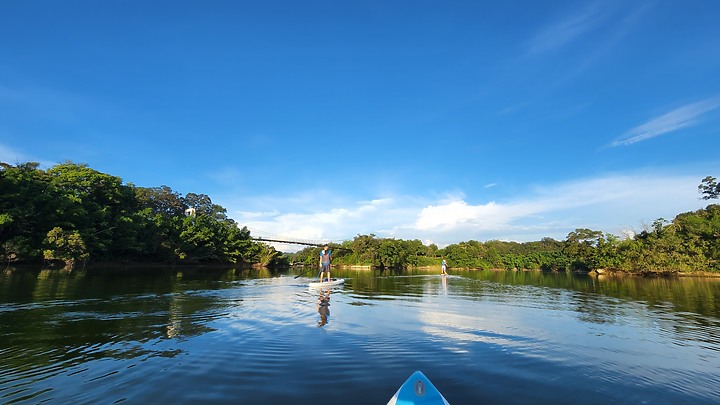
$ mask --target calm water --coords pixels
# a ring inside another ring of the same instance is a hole
[[[454,272],[445,279],[425,271],[391,274],[368,271],[335,271],[348,279],[345,286],[330,289],[330,306],[318,306],[320,290],[307,287],[308,277],[294,278],[295,273],[240,270],[57,271],[8,270],[0,275],[0,403],[112,403],[385,404],[399,386],[414,370],[422,370],[453,404],[510,403],[654,403],[720,403],[720,280],[694,279],[607,279],[561,274],[498,272]]]

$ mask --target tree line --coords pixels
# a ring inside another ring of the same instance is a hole
[[[449,245],[441,249],[435,244],[427,246],[418,240],[409,240],[378,238],[374,234],[357,236],[351,241],[329,245],[333,251],[333,263],[343,265],[358,265],[371,266],[383,269],[401,269],[410,267],[439,266],[442,259],[446,260],[451,268],[562,271],[588,272],[602,270],[643,274],[669,273],[720,272],[720,205],[712,204],[701,210],[679,214],[671,221],[659,218],[640,232],[623,238],[611,234],[585,228],[577,229],[569,233],[564,241],[547,238],[537,241],[523,243],[494,240],[483,242],[473,240]],[[707,176],[697,188],[705,200],[720,198],[720,186],[714,177]],[[290,256],[293,262],[301,262],[308,265],[317,265],[318,248],[306,248]]]
[[[319,248],[307,248],[293,254],[285,255],[266,244],[253,240],[248,229],[227,216],[226,209],[212,202],[208,195],[191,193],[182,196],[167,186],[146,188],[123,183],[122,179],[91,169],[85,164],[66,162],[43,171],[36,161],[14,165],[0,162],[0,258],[6,263],[58,262],[70,267],[78,263],[99,262],[215,263],[277,267],[287,266],[291,260],[313,266],[318,264]],[[483,242],[472,240],[439,248],[436,244],[426,245],[419,240],[379,238],[373,234],[356,236],[353,240],[331,245],[335,264],[372,266],[383,269],[436,266],[445,258],[450,267],[478,269],[521,269],[555,271],[584,271],[603,270],[639,273],[678,272],[720,272],[720,205],[712,204],[703,209],[680,214],[670,221],[659,218],[640,232],[623,238],[610,234],[584,228],[573,230],[562,242],[551,238],[525,243],[494,240]],[[720,186],[714,177],[707,176],[697,188],[705,200],[720,198]]]
[[[183,196],[166,186],[146,188],[124,183],[120,178],[92,169],[86,165],[66,162],[42,171],[36,161],[13,165],[0,162],[0,257],[6,263],[61,262],[67,267],[86,262],[128,262],[132,261],[174,263],[225,263],[229,264],[275,266],[287,265],[287,258],[270,246],[254,241],[246,227],[239,227],[237,223],[226,215],[226,209],[212,202],[209,195],[190,193]]]

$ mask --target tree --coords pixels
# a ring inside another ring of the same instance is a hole
[[[716,199],[720,198],[720,184],[718,184],[716,178],[708,176],[703,179],[701,183],[698,187],[698,191],[703,194],[702,199],[707,200],[712,199]]]
[[[705,208],[692,212],[683,213],[678,215],[673,222],[682,238],[687,250],[693,252],[698,259],[704,258],[708,260],[708,270],[716,270],[720,269],[720,205],[712,204]],[[692,250],[694,249],[701,249],[700,254]]]
[[[0,253],[5,261],[14,261],[39,260],[42,256],[41,245],[47,233],[57,222],[58,207],[64,199],[51,184],[49,178],[44,171],[38,169],[40,163],[34,162],[27,162],[14,166],[4,163],[0,168],[0,231]]]
[[[134,188],[136,199],[139,205],[140,209],[145,208],[150,208],[153,214],[159,214],[168,217],[183,216],[187,207],[178,193],[173,191],[170,187],[163,185],[164,186],[150,188],[136,187]]]
[[[386,269],[386,268],[393,269],[400,269],[405,268],[408,262],[408,253],[404,249],[402,240],[390,239],[383,239],[378,248],[378,260],[379,258],[381,268]]]
[[[147,188],[138,187],[134,188],[135,194],[135,211],[133,215],[133,222],[137,229],[136,245],[138,246],[138,252],[141,256],[153,259],[158,259],[173,262],[179,258],[180,250],[180,237],[187,207],[179,194],[166,186]]]
[[[89,256],[86,246],[78,231],[67,232],[58,226],[48,232],[45,242],[48,248],[44,252],[44,256],[45,260],[62,260],[65,264],[65,268],[72,269],[76,262],[88,260]]]
[[[592,269],[595,261],[596,248],[602,239],[603,235],[602,231],[595,231],[585,228],[579,228],[571,232],[567,236],[563,250],[563,253],[570,258],[572,268],[579,270],[588,270]]]
[[[360,264],[379,265],[379,250],[381,241],[373,234],[368,235],[357,235],[354,239],[350,246],[353,253],[353,257],[358,261],[355,264]]]
[[[52,185],[63,198],[58,209],[59,217],[56,225],[64,228],[77,230],[86,244],[91,256],[98,259],[113,260],[115,253],[124,253],[124,246],[117,242],[119,239],[130,240],[134,239],[133,228],[125,225],[132,220],[129,213],[133,208],[135,195],[132,189],[122,183],[122,179],[89,168],[87,164],[76,164],[69,161],[50,168],[47,172]]]
[[[254,262],[254,258],[261,249],[262,244],[253,241],[248,228],[244,226],[241,229],[233,220],[229,220],[226,224],[227,234],[226,232],[223,247],[223,258],[230,263],[250,263]],[[274,255],[268,265],[276,265],[283,256],[278,258],[278,255]]]
[[[480,268],[489,267],[489,265],[484,263],[482,259],[488,249],[483,245],[476,241],[470,241],[449,245],[443,249],[444,255],[447,258],[448,266],[462,268]]]
[[[265,267],[271,266],[278,263],[281,259],[282,255],[280,252],[276,251],[274,247],[266,244],[259,244],[259,250],[256,261],[258,266]]]
[[[183,197],[166,186],[146,188],[123,184],[122,179],[93,170],[86,165],[67,162],[54,166],[46,171],[40,169],[37,161],[14,165],[0,162],[0,260],[7,262],[38,262],[44,257],[48,260],[64,260],[69,266],[79,260],[127,260],[135,258],[173,262],[184,258],[225,263],[253,263],[260,258],[260,247],[253,241],[247,228],[240,228],[235,221],[227,217],[226,209],[213,203],[207,195],[190,193]],[[270,265],[282,265],[284,256],[270,251]],[[187,208],[192,208],[191,215],[186,215]]]
[[[596,253],[594,256],[592,266],[595,269],[619,269],[621,265],[621,258],[619,252],[621,242],[617,236],[607,233],[604,238],[600,238],[596,247]]]
[[[196,214],[203,214],[208,215],[219,221],[227,219],[227,212],[225,208],[217,204],[213,204],[210,197],[204,194],[187,193],[183,200],[185,205],[190,208],[193,209]]]

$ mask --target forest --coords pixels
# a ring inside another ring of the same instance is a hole
[[[216,204],[207,195],[190,193],[182,196],[167,186],[147,188],[126,184],[120,178],[91,169],[85,164],[63,163],[42,171],[36,161],[13,166],[3,162],[0,167],[0,257],[6,263],[61,263],[70,269],[78,264],[103,262],[108,263],[152,262],[176,264],[181,263],[219,263],[246,266],[256,265],[274,267],[287,265],[287,258],[271,246],[252,240],[250,232],[227,216],[226,209]]]
[[[0,258],[5,265],[29,263],[57,264],[69,268],[90,263],[226,264],[239,266],[288,267],[290,263],[317,266],[319,247],[310,247],[293,254],[283,254],[271,246],[253,239],[248,229],[227,216],[226,209],[214,203],[208,195],[191,193],[182,196],[167,186],[146,188],[123,182],[120,178],[91,169],[88,165],[65,162],[43,171],[37,161],[12,165],[0,162]],[[562,242],[551,238],[525,243],[494,240],[482,242],[472,240],[449,245],[441,248],[434,244],[427,246],[419,240],[380,238],[374,235],[358,235],[352,240],[331,244],[334,264],[370,266],[385,269],[402,269],[416,267],[438,267],[443,258],[451,268],[562,271],[588,272],[593,271],[627,272],[641,274],[686,273],[720,273],[720,205],[710,204],[704,209],[679,214],[672,220],[658,219],[637,234],[622,237],[589,229],[575,229]],[[704,200],[720,198],[720,186],[714,177],[708,176],[701,181],[698,190]]]

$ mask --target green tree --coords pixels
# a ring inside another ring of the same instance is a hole
[[[256,263],[260,266],[265,267],[271,267],[280,264],[282,260],[282,254],[274,249],[276,248],[266,244],[259,244]]]
[[[169,217],[184,217],[185,211],[188,207],[178,193],[173,191],[170,187],[164,185],[159,187],[145,188],[132,186],[135,193],[135,196],[139,209],[149,208],[153,215],[157,214]]]
[[[104,260],[112,260],[116,254],[123,254],[126,246],[118,240],[135,238],[132,227],[126,226],[132,219],[128,211],[134,206],[134,194],[131,188],[123,184],[121,179],[90,168],[85,164],[77,164],[66,161],[47,170],[52,186],[64,197],[58,210],[59,214],[57,225],[64,228],[75,228],[85,242],[92,257]]]
[[[617,236],[610,234],[605,234],[605,238],[598,238],[591,266],[592,269],[605,269],[618,270],[621,268],[622,262],[620,251],[621,241]]]
[[[447,258],[448,267],[465,268],[480,268],[484,267],[481,263],[480,258],[481,254],[481,250],[479,247],[479,243],[474,241],[467,242],[463,242],[449,245],[443,249],[443,256]]]
[[[571,232],[567,236],[563,250],[564,254],[569,257],[571,261],[570,265],[572,269],[577,270],[587,271],[593,268],[595,261],[595,250],[603,236],[603,232],[595,231],[585,228],[579,228]]]
[[[394,239],[382,239],[378,248],[377,255],[381,269],[392,269],[394,270],[406,268],[408,261],[408,253],[403,246],[403,241]]]
[[[50,183],[50,179],[44,171],[38,169],[40,163],[34,162],[28,162],[13,166],[3,162],[0,166],[0,234],[0,253],[4,261],[24,261],[42,258],[42,243],[47,233],[57,222],[57,209],[63,198],[57,192]]]
[[[135,194],[135,207],[133,217],[133,223],[137,229],[137,236],[136,243],[140,257],[165,261],[174,262],[180,258],[181,253],[180,248],[181,234],[185,217],[185,210],[188,208],[179,194],[166,186],[150,188],[133,187]]]
[[[371,265],[380,265],[379,252],[381,242],[373,233],[368,235],[357,235],[350,244],[350,248],[357,262],[353,264]]]
[[[188,260],[210,262],[221,261],[222,257],[222,251],[218,245],[220,242],[221,226],[218,222],[208,215],[204,214],[189,216],[184,219],[182,230],[180,237],[181,241],[179,251],[179,259]]]
[[[47,248],[44,252],[44,260],[61,260],[65,263],[65,268],[73,268],[76,262],[85,262],[89,257],[86,246],[78,231],[65,232],[61,227],[56,227],[48,232],[45,242]]]
[[[223,254],[224,260],[231,263],[253,263],[256,256],[261,249],[262,244],[252,240],[251,234],[247,227],[240,228],[234,221],[229,220],[225,222],[226,235],[224,235]],[[287,257],[278,252],[272,258],[266,266],[280,265],[287,266],[289,262]]]
[[[74,256],[96,260],[113,260],[134,258],[174,262],[184,259],[196,261],[213,261],[227,263],[250,263],[259,257],[260,247],[253,241],[247,228],[240,228],[235,221],[227,217],[225,208],[213,203],[208,195],[189,193],[183,198],[168,187],[144,188],[123,184],[121,179],[92,169],[85,164],[66,162],[43,171],[35,161],[14,166],[0,162],[0,257],[5,261],[21,261],[40,260],[45,256],[59,259],[72,254],[82,245],[84,251]],[[272,263],[279,265],[283,263],[283,256],[276,251]],[[56,228],[70,231],[50,231]]]
[[[684,246],[690,256],[694,256],[696,259],[703,258],[707,259],[707,270],[712,271],[716,271],[720,270],[720,205],[712,204],[703,209],[692,212],[684,213],[677,215],[673,222],[679,235],[684,242]]]
[[[720,198],[720,184],[718,184],[716,178],[708,176],[703,179],[698,187],[698,191],[703,194],[702,199],[708,200],[709,199],[716,199]]]

